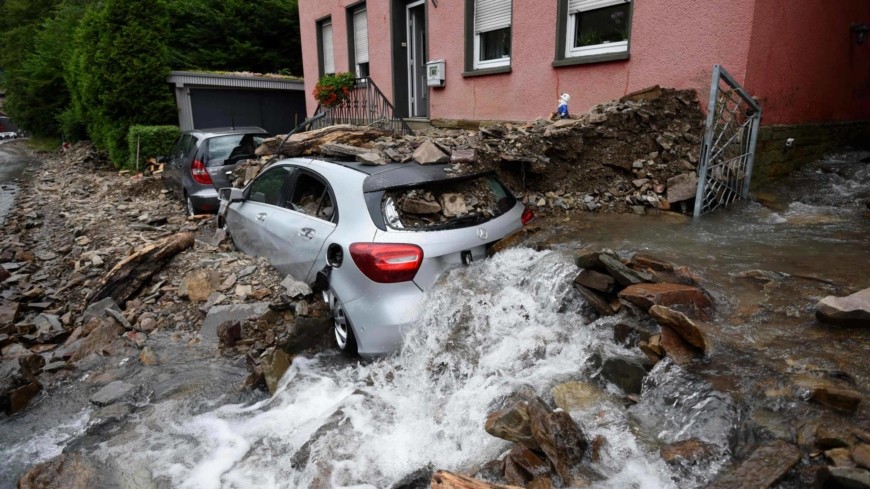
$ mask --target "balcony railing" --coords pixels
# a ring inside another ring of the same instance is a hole
[[[341,124],[346,124],[377,127],[381,129],[399,134],[414,134],[412,130],[404,119],[395,114],[395,110],[391,103],[370,78],[357,78],[355,86],[351,91],[347,100],[334,107],[324,107],[319,104],[313,117],[324,115],[310,124],[309,129],[316,129]]]

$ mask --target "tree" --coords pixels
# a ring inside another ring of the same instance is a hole
[[[13,70],[9,82],[8,110],[14,117],[17,124],[38,136],[57,136],[60,132],[60,126],[56,115],[62,113],[69,105],[69,94],[63,75],[62,65],[71,53],[71,42],[85,7],[80,1],[66,1],[54,11],[54,15],[44,20],[34,37],[33,47],[24,58],[19,67]]]
[[[129,126],[134,124],[161,125],[175,122],[175,106],[166,79],[169,73],[167,44],[168,34],[168,13],[164,0],[106,0],[89,8],[76,31],[73,50],[66,68],[66,80],[71,92],[72,112],[76,118],[83,121],[92,140],[98,148],[105,149],[116,166],[127,164],[128,151],[126,137]]]

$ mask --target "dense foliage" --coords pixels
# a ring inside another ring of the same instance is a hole
[[[155,157],[168,156],[171,152],[174,141],[180,133],[180,127],[172,125],[156,126],[135,125],[130,127],[127,140],[130,151],[130,166],[135,168],[142,165],[148,158]]]
[[[0,68],[4,73],[8,113],[25,129],[38,136],[63,136],[68,139],[91,138],[98,147],[108,150],[113,161],[125,164],[128,160],[128,128],[135,124],[156,125],[178,123],[171,90],[166,80],[170,70],[242,71],[268,73],[301,74],[301,50],[298,20],[298,0],[263,0],[256,2],[241,0],[159,0],[155,1],[83,0],[0,0]]]
[[[349,99],[350,90],[354,88],[356,80],[356,76],[352,73],[348,72],[333,74],[328,74],[321,77],[315,87],[313,94],[323,107],[334,107]]]

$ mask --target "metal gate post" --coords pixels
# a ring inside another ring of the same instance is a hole
[[[699,160],[698,175],[698,183],[693,216],[697,218],[701,216],[705,190],[706,186],[701,182],[706,182],[707,170],[707,160],[712,143],[715,112],[720,76],[720,65],[716,64],[713,69],[709,100],[705,135],[703,141]]]

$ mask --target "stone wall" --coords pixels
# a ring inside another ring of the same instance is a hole
[[[752,178],[752,187],[756,188],[778,178],[782,177],[797,169],[822,157],[825,153],[846,145],[870,147],[870,121],[811,124],[762,126],[759,135]],[[786,140],[793,137],[794,143],[790,148],[786,148]]]

